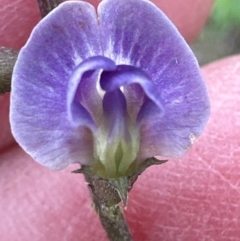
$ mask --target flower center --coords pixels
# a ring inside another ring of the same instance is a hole
[[[127,105],[125,97],[121,90],[118,89],[113,91],[105,93],[103,100],[103,114],[101,122],[97,132],[94,135],[95,159],[100,162],[104,166],[105,174],[108,176],[112,177],[124,175],[127,171],[130,165],[133,163],[137,156],[139,149],[139,132],[135,122],[130,120],[129,116],[127,112]]]
[[[113,177],[126,175],[129,171],[130,166],[136,162],[140,146],[140,130],[142,121],[151,108],[159,108],[160,118],[164,112],[160,100],[160,95],[154,85],[144,71],[136,67],[127,65],[116,65],[111,59],[101,56],[94,56],[83,61],[75,70],[72,75],[69,83],[68,108],[69,119],[76,128],[79,126],[85,126],[92,130],[93,136],[94,154],[93,169],[99,176],[108,177]],[[142,89],[140,91],[135,89],[136,85]],[[99,87],[103,90],[99,95]],[[136,93],[132,95],[128,93]],[[135,101],[132,101],[135,96]]]

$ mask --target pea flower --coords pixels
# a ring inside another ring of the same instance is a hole
[[[34,29],[27,43],[21,50],[13,72],[10,117],[13,134],[20,146],[38,162],[46,167],[57,170],[74,163],[91,166],[96,174],[103,177],[118,177],[134,171],[138,165],[148,158],[158,155],[169,157],[180,157],[188,150],[195,140],[202,132],[209,116],[210,105],[205,85],[200,74],[198,64],[189,47],[173,25],[163,13],[148,0],[103,0],[96,11],[94,7],[86,2],[72,1],[62,3],[42,20]]]

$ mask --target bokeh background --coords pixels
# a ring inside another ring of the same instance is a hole
[[[198,59],[200,65],[203,65],[224,57],[235,54],[240,53],[240,0],[215,0],[210,16],[204,28],[201,32],[196,42],[190,45]]]

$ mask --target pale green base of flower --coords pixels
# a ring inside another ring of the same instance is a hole
[[[130,175],[134,172],[133,166],[136,166],[137,160],[137,155],[139,151],[139,134],[137,128],[132,124],[128,123],[125,130],[116,134],[113,138],[109,138],[109,130],[103,127],[99,128],[99,132],[94,136],[95,141],[94,146],[94,155],[95,159],[93,163],[93,172],[102,177],[107,178],[114,178],[123,176]],[[124,135],[126,131],[128,135],[127,139]]]

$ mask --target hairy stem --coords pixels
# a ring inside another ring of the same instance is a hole
[[[128,193],[131,189],[133,185],[141,173],[151,165],[155,165],[162,164],[166,162],[166,160],[161,161],[154,158],[150,158],[143,163],[134,170],[137,170],[130,175],[120,177],[112,178],[103,178],[96,175],[91,167],[87,166],[82,166],[82,168],[78,170],[74,171],[74,173],[80,173],[84,174],[85,180],[87,181],[90,192],[95,209],[98,214],[102,224],[107,234],[110,241],[133,241],[132,237],[123,213],[121,206],[127,206]]]
[[[8,48],[2,47],[0,47],[0,95],[6,93],[6,92],[10,92],[11,88],[11,81],[13,68],[17,59],[18,53],[19,52]]]
[[[51,11],[59,5],[62,1],[63,0],[37,0],[39,6],[40,12],[42,17],[44,17]]]
[[[104,228],[107,233],[108,236],[110,241],[133,241],[133,240],[123,214],[120,207],[117,205],[114,207],[110,207],[98,206],[97,207],[95,203],[95,208],[98,213],[99,217]]]
[[[92,175],[87,169],[87,167],[83,167],[83,172],[89,188],[95,209],[98,214],[102,224],[108,236],[110,241],[133,241],[127,224],[123,213],[119,204],[122,200],[122,196],[126,196],[121,194],[120,189],[126,190],[127,194],[128,186],[128,178],[109,179],[105,179],[97,176]]]

